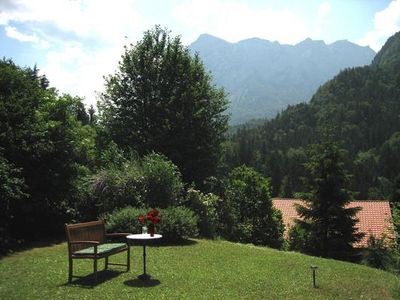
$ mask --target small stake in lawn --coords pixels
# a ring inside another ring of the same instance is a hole
[[[311,267],[310,267],[312,271],[313,281],[313,286],[314,288],[318,287],[316,285],[316,269],[319,267],[315,265],[311,265]]]

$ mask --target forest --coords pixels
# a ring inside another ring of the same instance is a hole
[[[252,167],[271,179],[273,196],[294,197],[304,190],[303,180],[306,174],[304,164],[307,160],[307,147],[312,144],[319,143],[326,137],[338,142],[346,153],[346,167],[352,177],[350,188],[355,199],[389,199],[397,203],[400,194],[400,47],[400,34],[391,37],[369,66],[346,69],[320,87],[309,103],[303,103],[291,106],[281,112],[274,118],[255,125],[245,125],[238,127],[225,144],[225,162],[229,168],[244,164]]]
[[[348,259],[352,250],[352,242],[356,241],[354,211],[344,210],[344,205],[352,198],[386,198],[397,204],[400,197],[400,98],[400,33],[390,38],[369,67],[346,69],[321,87],[309,102],[289,107],[272,120],[239,127],[234,134],[228,134],[227,96],[224,90],[212,84],[212,78],[197,55],[193,55],[178,37],[173,37],[167,29],[155,25],[136,45],[126,45],[116,72],[105,77],[105,88],[96,107],[86,108],[82,98],[60,93],[49,85],[49,79],[35,67],[21,67],[5,57],[0,62],[0,251],[6,253],[32,241],[61,236],[64,224],[101,218],[106,220],[108,229],[134,233],[141,229],[136,217],[151,208],[161,209],[160,232],[172,241],[190,236],[221,237],[232,241],[273,247],[279,249],[294,249],[321,256]],[[300,250],[283,239],[284,228],[281,213],[273,208],[271,198],[275,195],[290,197],[298,196],[310,202],[310,207],[298,208],[305,221],[294,234],[308,232],[300,238],[310,246]],[[326,224],[322,231],[316,226],[315,219]],[[321,201],[329,204],[324,212],[319,209]],[[333,244],[340,245],[339,249],[330,249]],[[327,218],[327,210],[333,212]]]

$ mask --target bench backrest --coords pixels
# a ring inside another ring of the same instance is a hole
[[[99,221],[94,221],[82,223],[72,224],[65,224],[65,228],[67,237],[68,247],[71,252],[72,252],[88,247],[88,245],[80,244],[70,244],[71,241],[97,241],[101,243],[105,242],[105,226],[103,220],[97,220]]]

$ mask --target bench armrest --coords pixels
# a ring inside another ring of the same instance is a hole
[[[108,237],[124,237],[131,234],[132,233],[106,233],[105,236]]]
[[[85,244],[94,245],[98,245],[101,243],[97,241],[71,241],[68,243],[73,244]]]

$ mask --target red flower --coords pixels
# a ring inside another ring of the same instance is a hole
[[[159,211],[156,209],[152,209],[152,210],[148,212],[146,216],[142,215],[139,216],[138,219],[139,222],[144,225],[148,223],[147,221],[151,222],[150,223],[149,225],[152,225],[160,223],[161,219],[159,215]]]
[[[152,212],[149,212],[147,215],[147,220],[151,221],[152,223],[153,221],[154,216],[153,216]]]
[[[154,208],[151,212],[154,217],[157,217],[159,215],[159,211],[158,210]]]

